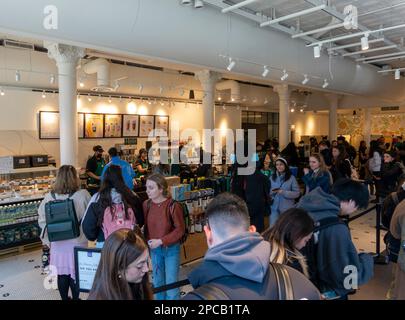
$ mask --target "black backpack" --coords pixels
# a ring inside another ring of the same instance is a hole
[[[72,239],[76,238],[80,236],[80,225],[76,213],[73,200],[69,198],[74,194],[69,194],[68,198],[64,200],[57,200],[55,194],[52,191],[51,194],[54,200],[46,203],[45,206],[45,210],[46,226],[44,230],[42,238],[44,237],[45,229],[47,229],[48,237],[50,242],[54,242],[59,241]]]
[[[275,263],[269,263],[272,268],[277,282],[278,300],[294,300],[294,294],[290,276],[287,270],[284,265]],[[214,284],[209,283],[199,287],[190,293],[197,296],[203,300],[231,300],[230,298],[224,291]]]
[[[324,230],[332,226],[342,224],[348,226],[342,219],[337,216],[322,219],[316,222],[312,237],[302,251],[302,253],[305,257],[307,262],[309,274],[309,278],[314,285],[322,292],[330,288],[325,288],[321,280],[320,279],[319,272],[317,268],[317,264],[318,258],[317,259],[318,245],[318,241],[320,233]]]

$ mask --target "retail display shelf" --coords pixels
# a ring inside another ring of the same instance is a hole
[[[26,173],[39,172],[52,171],[56,171],[59,169],[53,166],[47,166],[45,167],[35,167],[16,169],[11,169],[3,170],[5,169],[0,169],[0,174],[11,174]]]
[[[13,224],[4,225],[0,225],[0,230],[11,229],[11,228],[20,227],[25,225],[29,225],[35,223],[37,224],[38,223],[38,219],[37,216],[35,220],[34,220],[22,222],[13,223]]]
[[[15,204],[19,203],[33,201],[42,200],[44,199],[44,195],[32,195],[34,196],[18,197],[14,197],[0,200],[0,205]]]

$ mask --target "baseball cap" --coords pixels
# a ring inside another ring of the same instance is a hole
[[[101,145],[97,145],[93,147],[93,151],[96,152],[104,152],[104,151]]]

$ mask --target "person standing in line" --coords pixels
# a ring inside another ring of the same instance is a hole
[[[55,182],[50,193],[46,194],[38,209],[38,223],[42,230],[42,239],[43,243],[50,246],[50,265],[56,267],[57,275],[58,290],[62,300],[69,300],[69,287],[72,294],[71,300],[79,300],[79,289],[75,276],[74,247],[78,246],[87,247],[87,240],[81,230],[79,237],[72,239],[50,242],[48,238],[45,209],[45,205],[49,202],[56,200],[65,200],[69,198],[73,200],[75,210],[78,221],[81,221],[85,213],[86,209],[91,197],[87,190],[80,190],[80,183],[76,169],[70,165],[64,165],[59,168]]]
[[[152,174],[147,178],[146,185],[146,191],[149,199],[143,202],[143,210],[145,217],[144,233],[149,246],[152,262],[153,284],[155,288],[178,281],[179,270],[180,266],[180,243],[185,231],[185,224],[183,214],[182,207],[169,196],[168,185],[167,181],[162,175],[156,174]],[[155,299],[160,300],[178,300],[181,296],[178,288],[155,294]]]
[[[281,214],[285,211],[293,207],[295,203],[294,200],[300,196],[300,190],[297,182],[295,178],[292,174],[288,165],[287,161],[283,158],[279,157],[276,161],[276,171],[272,174],[271,179],[271,190],[270,195],[272,200],[270,219],[270,226],[274,225]]]
[[[332,177],[325,164],[323,159],[321,155],[317,154],[312,154],[309,159],[309,163],[310,169],[304,167],[304,176],[302,179],[306,186],[306,194],[318,187],[321,187],[324,192],[330,193],[332,182]]]
[[[270,261],[276,263],[285,264],[299,271],[309,278],[308,267],[305,258],[300,252],[306,245],[312,236],[314,228],[314,222],[307,212],[303,209],[292,208],[285,211],[271,228],[267,229],[262,235],[264,239],[270,243],[271,249]]]

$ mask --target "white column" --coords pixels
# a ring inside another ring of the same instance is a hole
[[[286,147],[290,140],[290,126],[289,122],[290,92],[288,85],[284,84],[282,85],[278,85],[274,86],[274,91],[278,93],[279,99],[279,144],[280,150]]]
[[[72,165],[76,167],[78,164],[78,140],[77,117],[77,101],[76,94],[77,90],[76,75],[76,67],[80,58],[84,56],[84,49],[82,48],[50,42],[43,43],[48,50],[48,56],[56,61],[58,69],[59,93],[60,132],[60,165]]]
[[[218,73],[207,70],[203,70],[195,73],[196,78],[199,80],[203,89],[204,93],[202,101],[203,113],[203,129],[208,129],[213,130],[215,127],[215,86],[217,82],[221,77]],[[210,151],[206,149],[204,143],[205,139],[205,135],[203,130],[202,142],[203,140],[203,147],[205,151]]]
[[[371,137],[371,120],[372,122],[371,115],[371,109],[369,108],[365,108],[364,111],[364,122],[363,133],[366,144],[368,146],[370,145]]]
[[[328,140],[331,141],[336,139],[337,137],[337,111],[339,103],[340,96],[339,96],[335,94],[325,94],[325,97],[328,99],[329,103],[329,131]]]

